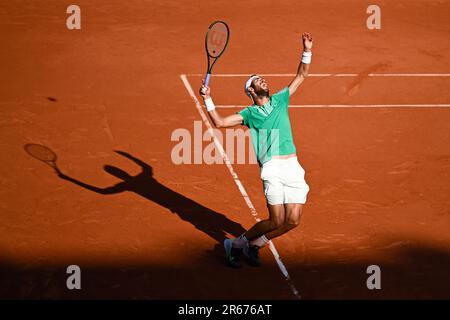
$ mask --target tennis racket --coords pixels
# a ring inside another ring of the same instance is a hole
[[[210,25],[206,34],[205,43],[205,47],[207,55],[208,62],[207,73],[206,73],[204,85],[208,86],[210,79],[212,70],[214,65],[218,59],[224,52],[227,46],[229,40],[230,34],[229,28],[225,22],[221,21],[215,21]],[[211,59],[213,61],[211,64]]]
[[[45,163],[51,167],[58,173],[60,172],[56,165],[57,155],[50,149],[49,148],[42,145],[36,144],[26,144],[24,147],[25,151],[32,157]]]

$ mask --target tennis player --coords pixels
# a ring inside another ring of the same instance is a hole
[[[298,161],[289,118],[288,109],[290,98],[307,77],[311,61],[313,40],[309,33],[302,33],[303,52],[296,76],[289,85],[273,95],[269,95],[269,86],[264,78],[254,74],[245,82],[245,92],[252,101],[252,105],[235,114],[228,116],[222,116],[216,109],[210,95],[210,88],[202,85],[200,92],[210,117],[217,128],[230,127],[241,125],[247,126],[251,131],[252,142],[260,167],[260,173],[269,212],[269,218],[259,222],[239,237],[235,239],[226,239],[224,243],[227,263],[230,267],[237,268],[241,267],[240,258],[242,251],[248,259],[249,264],[255,266],[261,266],[259,251],[268,241],[285,233],[299,225],[301,214],[309,191],[309,187],[305,180],[305,172]]]

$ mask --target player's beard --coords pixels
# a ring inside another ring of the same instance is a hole
[[[255,94],[256,94],[258,98],[269,97],[269,89],[265,90],[263,88],[259,88],[257,91],[255,88]]]

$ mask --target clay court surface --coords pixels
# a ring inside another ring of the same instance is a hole
[[[450,1],[376,1],[382,11],[381,30],[366,29],[368,1],[80,1],[82,29],[70,31],[66,27],[68,1],[10,1],[0,3],[0,146],[0,294],[1,298],[76,299],[122,298],[155,299],[296,299],[269,249],[262,250],[263,267],[234,270],[224,266],[223,238],[237,236],[256,222],[225,164],[173,165],[171,133],[179,127],[193,132],[195,121],[203,121],[180,75],[184,75],[196,94],[207,63],[202,42],[209,23],[220,18],[229,24],[232,36],[226,52],[214,68],[215,74],[236,75],[210,79],[215,104],[243,106],[249,102],[242,89],[246,78],[237,74],[279,74],[265,77],[274,93],[289,83],[298,66],[301,49],[300,34],[306,30],[315,36],[311,74],[357,74],[353,76],[310,76],[291,100],[292,105],[353,105],[340,108],[325,107],[291,108],[290,114],[298,155],[311,188],[299,228],[273,241],[294,285],[303,299],[415,299],[450,298],[450,108],[436,105],[450,103]],[[254,164],[232,164],[261,219],[267,216],[258,167]],[[29,156],[23,149],[26,143],[44,144],[57,154],[59,169],[73,180],[61,180],[50,167]],[[78,264],[82,271],[82,291],[66,289],[66,266]],[[373,264],[380,266],[382,290],[368,290],[366,268]],[[239,108],[220,109],[225,114],[236,112]],[[367,105],[428,105],[423,107]],[[387,77],[373,77],[369,74],[395,74]]]

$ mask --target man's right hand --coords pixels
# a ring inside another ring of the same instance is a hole
[[[204,85],[204,81],[199,91],[200,94],[204,100],[210,98],[210,88]]]

